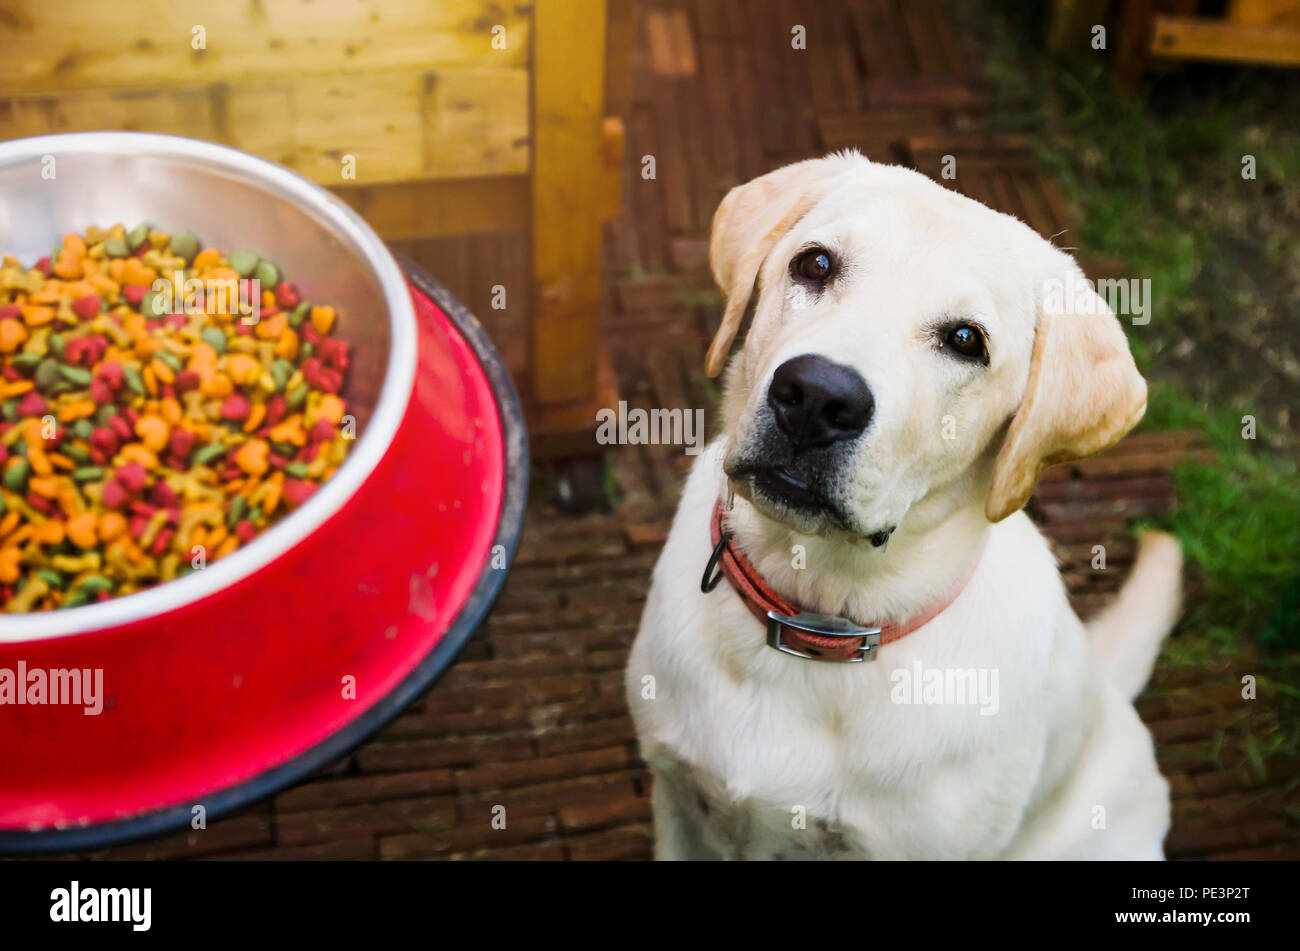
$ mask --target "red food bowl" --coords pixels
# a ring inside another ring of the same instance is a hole
[[[182,579],[104,603],[41,614],[0,615],[0,671],[24,672],[87,671],[103,679],[96,704],[0,703],[0,853],[84,849],[188,826],[200,811],[209,820],[304,778],[365,740],[432,684],[481,622],[502,585],[519,538],[526,496],[527,447],[517,396],[498,355],[474,317],[431,277],[405,260],[400,266],[358,216],[326,191],[277,166],[222,147],[164,136],[90,133],[0,143],[0,235],[24,235],[18,246],[0,249],[29,262],[48,250],[64,230],[144,220],[164,229],[189,230],[223,250],[248,246],[275,259],[308,299],[337,304],[339,335],[350,342],[356,355],[344,395],[361,424],[357,444],[336,474],[303,505],[245,547]],[[53,155],[60,171],[44,195],[29,179]]]

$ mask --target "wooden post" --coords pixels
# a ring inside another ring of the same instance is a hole
[[[531,350],[531,389],[534,405],[534,428],[538,433],[580,425],[590,416],[589,428],[594,429],[598,392],[601,225],[606,213],[606,136],[604,126],[604,67],[606,12],[604,0],[535,0],[533,17],[532,100],[532,272],[534,285]]]

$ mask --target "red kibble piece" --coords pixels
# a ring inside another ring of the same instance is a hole
[[[308,384],[314,386],[316,381],[318,380],[323,368],[321,362],[318,358],[313,357],[308,359],[304,360],[300,368],[304,379]]]
[[[86,348],[86,343],[85,338],[74,338],[67,341],[64,348],[63,359],[66,363],[73,365],[79,364]]]
[[[139,462],[128,462],[118,467],[114,474],[116,478],[128,491],[133,493],[138,492],[144,488],[148,480],[148,470]]]
[[[334,424],[327,419],[321,418],[316,421],[311,428],[308,434],[309,441],[314,443],[326,441],[332,439],[335,433],[335,429]]]
[[[342,375],[338,370],[332,369],[324,369],[321,373],[317,380],[317,384],[320,389],[332,394],[337,394],[342,385]]]
[[[115,415],[109,419],[109,424],[120,440],[129,441],[133,438],[133,431],[129,422],[122,415]]]
[[[174,536],[174,530],[170,528],[164,528],[156,537],[153,544],[150,549],[151,553],[156,556],[161,556],[168,548]]]
[[[150,289],[145,285],[139,285],[129,284],[122,287],[122,294],[127,303],[134,307],[139,307],[145,294]]]
[[[308,500],[317,489],[317,485],[309,481],[289,479],[284,481],[283,494],[291,509],[299,507]]]
[[[130,497],[117,479],[109,479],[104,484],[104,489],[101,497],[108,508],[121,508]]]
[[[72,302],[72,309],[84,320],[89,320],[98,315],[102,306],[102,301],[98,294],[91,293],[78,298]]]
[[[227,482],[243,478],[245,473],[237,466],[229,466],[219,474],[222,480]]]
[[[147,528],[149,519],[143,516],[133,516],[128,523],[128,528],[129,532],[133,538],[139,538]]]
[[[22,379],[21,375],[15,367],[11,366],[5,366],[3,372],[4,378],[12,382]]]
[[[37,260],[34,267],[47,278],[51,276],[51,259],[47,256]]]
[[[236,334],[242,336],[248,336],[253,334],[255,325],[254,323],[250,323],[241,318],[235,325]]]
[[[321,337],[312,324],[308,321],[303,323],[300,329],[300,333],[303,339],[310,342],[314,345],[318,345],[321,341]]]
[[[251,541],[256,537],[257,533],[256,527],[249,520],[242,520],[236,525],[235,532],[240,541],[246,543]]]
[[[93,462],[99,466],[104,466],[108,462],[109,456],[99,449],[91,447],[90,451],[90,455]]]
[[[269,452],[267,457],[269,466],[274,469],[282,469],[288,464],[288,460],[273,452]]]
[[[7,460],[9,456],[9,452],[7,447],[1,444],[0,445],[0,465],[3,465]]]
[[[51,517],[57,515],[59,511],[53,502],[40,496],[33,492],[29,492],[26,501],[29,506]]]
[[[135,515],[141,517],[148,519],[159,510],[159,507],[143,501],[135,501],[129,504],[129,511]]]
[[[241,421],[247,419],[251,411],[251,407],[246,397],[239,393],[232,393],[223,400],[220,412],[222,418],[229,421]]]
[[[121,411],[122,416],[124,417],[129,426],[134,427],[139,419],[139,414],[134,408],[128,407],[124,407]]]
[[[0,320],[7,319],[22,319],[22,312],[20,307],[16,305],[5,305],[0,307]]]
[[[197,439],[194,433],[187,430],[177,428],[170,433],[168,445],[169,450],[174,456],[183,461],[187,459]]]
[[[164,325],[173,329],[180,329],[184,327],[188,324],[188,318],[185,314],[176,313],[164,316]]]
[[[43,416],[47,411],[47,404],[44,398],[38,393],[34,391],[28,391],[18,403],[17,411],[20,416]]]
[[[114,428],[106,426],[93,429],[89,441],[92,451],[98,451],[108,456],[114,455],[117,451],[119,443],[119,435]]]
[[[152,504],[161,508],[174,508],[178,503],[178,497],[170,485],[160,479],[153,486],[148,497]]]
[[[105,361],[99,365],[96,371],[96,375],[104,380],[111,389],[115,391],[121,387],[124,381],[124,372],[122,367],[117,361]]]
[[[98,404],[104,404],[113,402],[114,398],[114,394],[112,389],[104,379],[100,377],[95,377],[91,382],[89,389],[91,398]]]
[[[277,304],[282,308],[291,309],[297,306],[300,302],[296,287],[283,281],[276,285],[274,292]]]
[[[198,388],[201,381],[198,372],[193,370],[185,370],[175,375],[173,387],[176,394],[183,394],[189,392]]]
[[[267,401],[264,419],[264,424],[266,428],[274,427],[285,418],[287,411],[287,404],[284,396],[277,393]]]

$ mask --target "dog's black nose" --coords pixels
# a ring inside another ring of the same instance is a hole
[[[866,383],[857,371],[810,353],[790,359],[775,369],[767,397],[779,428],[792,442],[796,450],[827,445],[858,436],[868,425],[874,410],[874,400]]]

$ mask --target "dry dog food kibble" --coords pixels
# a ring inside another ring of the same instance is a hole
[[[11,614],[71,607],[127,594],[201,568],[246,544],[288,511],[302,505],[344,460],[356,428],[340,393],[349,364],[348,344],[331,336],[335,311],[303,301],[275,264],[250,251],[203,248],[193,234],[169,235],[142,225],[128,231],[120,226],[66,235],[53,254],[28,267],[7,256],[0,267],[0,604]]]

